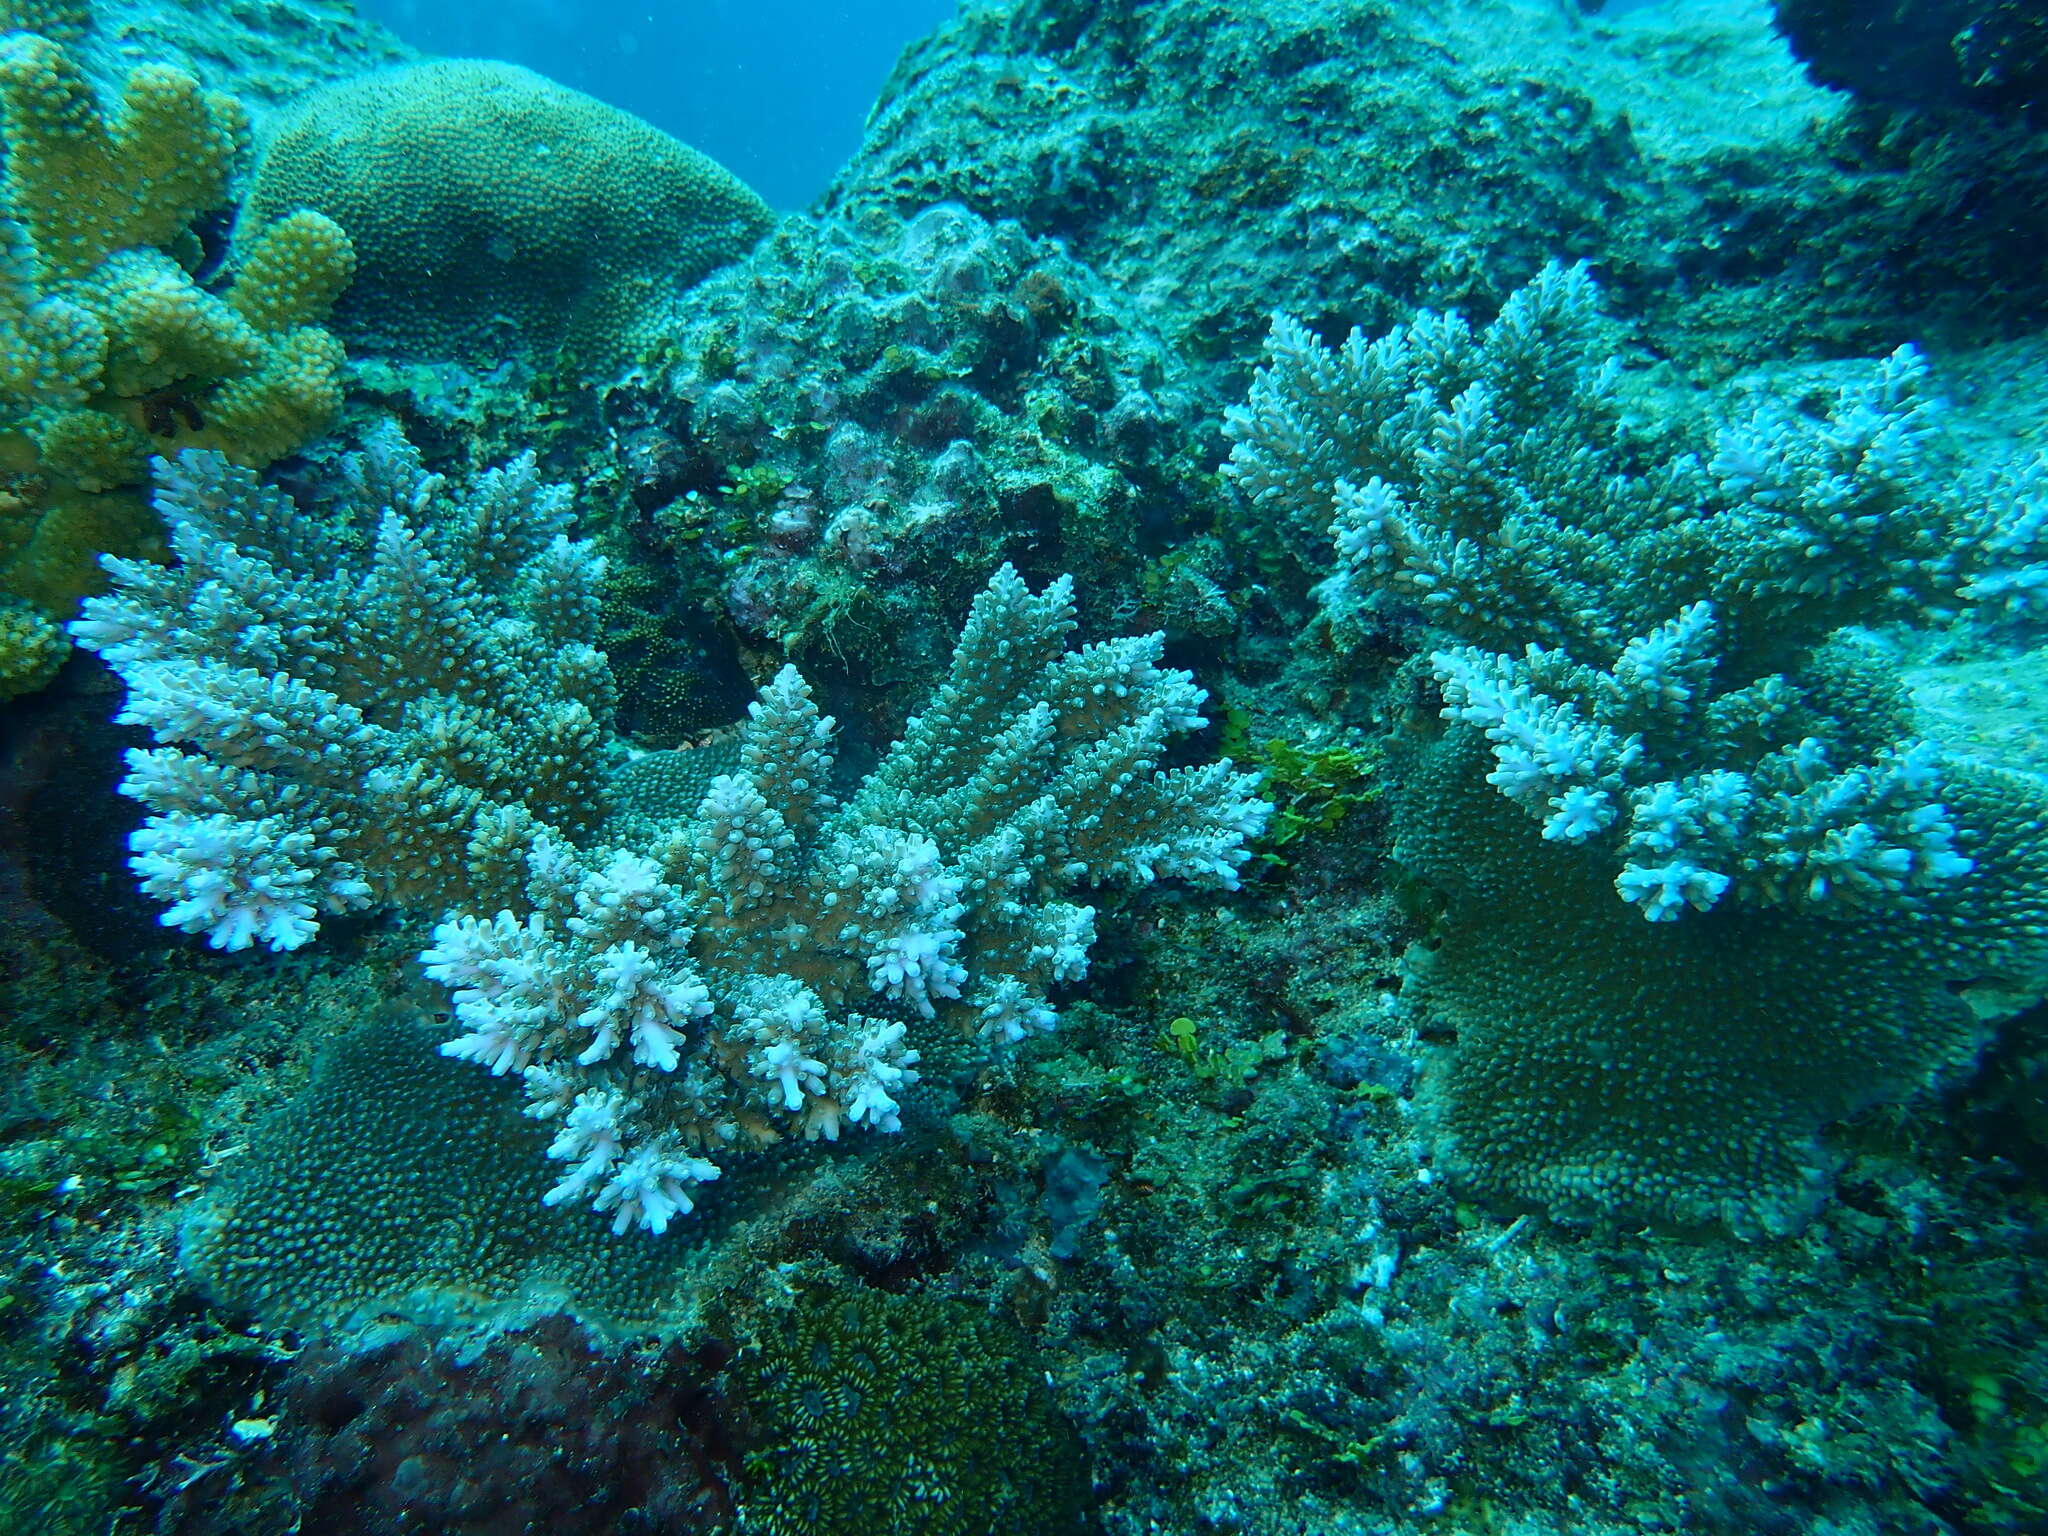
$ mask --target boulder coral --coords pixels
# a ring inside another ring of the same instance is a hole
[[[578,353],[608,358],[650,332],[666,301],[745,252],[773,221],[762,199],[716,163],[633,116],[516,66],[489,61],[444,60],[381,71],[317,89],[283,114],[267,135],[236,233],[236,250],[247,250],[295,208],[317,208],[351,231],[365,273],[337,308],[336,321],[351,344],[396,353],[495,361],[509,350],[544,353],[565,342]]]
[[[98,554],[153,554],[161,542],[153,517],[130,488],[142,483],[151,453],[204,446],[249,466],[268,465],[318,434],[340,405],[341,344],[318,324],[355,269],[351,241],[330,218],[302,210],[280,219],[245,251],[231,284],[216,294],[194,279],[204,256],[189,227],[198,215],[223,205],[248,125],[239,103],[175,68],[145,64],[128,75],[117,110],[104,111],[76,58],[51,37],[18,31],[0,45],[0,129],[6,148],[6,217],[0,223],[0,525],[0,593],[24,642],[0,653],[0,697],[38,687],[52,669],[54,628],[98,582]]]

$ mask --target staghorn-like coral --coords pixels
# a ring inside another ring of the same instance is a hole
[[[1719,647],[1739,672],[1765,669],[1847,624],[1917,618],[1960,606],[1959,589],[2013,563],[1994,549],[2021,504],[2048,493],[2048,477],[2021,467],[1967,474],[1947,450],[1925,360],[1909,347],[1844,379],[1820,414],[1767,401],[1698,451],[1663,457],[1625,407],[1615,337],[1584,265],[1547,268],[1476,332],[1459,314],[1426,315],[1373,341],[1355,331],[1340,349],[1325,348],[1298,322],[1278,316],[1246,405],[1229,413],[1230,476],[1248,499],[1286,519],[1312,564],[1338,557],[1326,601],[1339,617],[1404,608],[1468,642],[1515,650],[1530,639],[1608,660],[1700,597],[1712,600]]]
[[[531,455],[455,490],[423,469],[403,440],[388,434],[351,460],[354,500],[367,527],[332,529],[218,454],[194,450],[158,463],[158,507],[170,527],[176,567],[109,558],[115,591],[89,601],[72,634],[118,669],[130,689],[120,720],[149,728],[164,746],[133,750],[124,790],[153,811],[131,842],[145,891],[172,904],[163,919],[226,949],[296,947],[315,935],[321,916],[390,901],[437,910],[454,902],[503,900],[517,887],[521,845],[538,817],[571,834],[593,825],[611,682],[594,640],[600,556],[565,534],[570,493],[538,479]]]
[[[846,1123],[897,1130],[902,1090],[917,1078],[909,1030],[945,1011],[997,1046],[1055,1026],[1050,989],[1086,974],[1095,912],[1067,898],[1078,886],[1172,878],[1230,888],[1270,809],[1228,763],[1160,769],[1169,739],[1201,725],[1202,692],[1186,673],[1159,667],[1159,635],[1065,648],[1074,623],[1068,578],[1035,595],[1005,566],[974,604],[944,683],[856,793],[840,804],[830,792],[833,727],[794,668],[785,667],[760,694],[741,737],[739,771],[714,778],[694,814],[645,852],[602,848],[580,855],[546,834],[530,844],[526,911],[449,917],[422,959],[430,975],[452,987],[462,1033],[442,1050],[525,1080],[529,1114],[560,1126],[548,1155],[568,1165],[547,1202],[588,1201],[620,1230],[637,1223],[658,1232],[694,1204],[690,1186],[718,1176],[717,1152],[775,1139],[782,1127],[835,1141]]]
[[[354,345],[406,354],[497,361],[509,352],[550,353],[565,341],[587,360],[607,361],[653,334],[675,296],[751,246],[773,222],[771,212],[749,188],[708,158],[625,112],[514,65],[481,60],[441,60],[368,73],[309,92],[268,129],[234,239],[245,250],[295,209],[315,208],[348,228],[363,258],[363,275],[336,310],[336,323]]]
[[[76,59],[52,37],[17,31],[0,44],[0,131],[6,146],[6,217],[0,220],[0,506],[0,589],[36,613],[51,632],[96,585],[98,553],[153,554],[161,545],[154,521],[129,489],[145,480],[151,453],[214,447],[239,463],[261,467],[292,451],[323,429],[340,405],[341,344],[318,324],[355,269],[350,240],[330,218],[302,210],[282,219],[245,253],[231,284],[216,295],[191,276],[200,254],[188,227],[196,216],[222,205],[247,125],[240,104],[175,68],[147,64],[128,75],[117,112],[104,113]],[[0,652],[0,696],[34,687],[44,669],[23,662],[48,648]]]
[[[1250,499],[1333,541],[1337,569],[1318,594],[1341,627],[1415,619],[1458,642],[1430,656],[1448,717],[1478,729],[1494,747],[1489,782],[1563,844],[1619,846],[1618,892],[1657,921],[1723,897],[1790,906],[1912,904],[1916,893],[1967,871],[1939,802],[1940,748],[1914,738],[1882,682],[1837,676],[1856,659],[1827,641],[1846,627],[1934,616],[1959,608],[1965,591],[2029,591],[2028,567],[2013,567],[2017,507],[2048,489],[2035,468],[2029,497],[2008,477],[1964,479],[1939,450],[1940,403],[1928,393],[1926,364],[1907,348],[1842,385],[1817,421],[1769,404],[1721,431],[1710,452],[1653,463],[1630,440],[1593,286],[1584,269],[1549,268],[1478,334],[1458,316],[1428,316],[1370,343],[1357,332],[1334,354],[1283,316],[1246,408],[1231,414],[1232,476]]]
[[[549,1156],[570,1165],[546,1201],[588,1200],[615,1223],[661,1232],[719,1169],[707,1154],[776,1139],[778,1125],[834,1140],[845,1123],[896,1130],[900,1093],[917,1077],[909,1029],[945,1009],[998,1045],[1055,1024],[1049,990],[1086,973],[1095,912],[1069,898],[1078,886],[1172,878],[1230,888],[1270,810],[1229,763],[1162,768],[1170,739],[1202,725],[1203,694],[1187,673],[1160,667],[1160,635],[1066,648],[1075,621],[1068,578],[1035,595],[1005,566],[975,603],[943,686],[853,796],[832,794],[833,726],[793,667],[764,687],[742,732],[737,771],[714,777],[692,814],[638,849],[595,841],[612,694],[604,657],[592,647],[601,561],[561,532],[568,495],[536,481],[530,457],[454,496],[393,436],[351,459],[352,502],[376,521],[366,554],[215,454],[189,453],[158,468],[178,566],[109,560],[117,590],[91,602],[73,632],[120,670],[131,691],[121,717],[172,745],[132,752],[124,790],[154,812],[131,842],[145,891],[171,904],[163,918],[224,948],[295,948],[315,935],[322,915],[388,902],[446,916],[422,959],[430,976],[453,987],[460,1033],[443,1051],[524,1079],[531,1115],[559,1123]]]
[[[1329,549],[1338,569],[1318,593],[1339,634],[1371,626],[1421,643],[1447,726],[1411,734],[1396,812],[1397,853],[1451,898],[1435,952],[1413,965],[1422,996],[1461,1031],[1446,1116],[1475,1185],[1563,1210],[1634,1209],[1690,1221],[1770,1212],[1803,1182],[1804,1139],[1818,1125],[1876,1097],[1898,1095],[1973,1046],[1977,1024],[1955,991],[1990,976],[2019,980],[2041,964],[2048,925],[2039,783],[1945,756],[1918,734],[1896,677],[1855,627],[1944,617],[1980,591],[2012,599],[2031,590],[2026,508],[2040,500],[2038,468],[1965,475],[1945,446],[1924,363],[1908,349],[1856,372],[1812,415],[1769,403],[1722,428],[1701,451],[1660,458],[1629,422],[1593,285],[1582,269],[1550,268],[1477,333],[1452,314],[1332,351],[1283,318],[1246,407],[1231,416],[1232,476],[1253,505],[1285,521],[1311,561]]]

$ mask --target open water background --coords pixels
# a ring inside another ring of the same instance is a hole
[[[359,9],[423,50],[444,56],[497,58],[525,66],[635,113],[722,162],[779,209],[801,207],[821,192],[840,163],[857,147],[866,115],[901,48],[950,16],[954,0],[872,0],[835,4],[809,0],[360,0]]]

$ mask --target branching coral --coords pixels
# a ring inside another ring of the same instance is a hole
[[[326,216],[302,211],[280,221],[245,256],[228,290],[211,294],[191,276],[199,254],[188,227],[197,215],[226,203],[228,178],[247,129],[240,105],[174,68],[146,65],[128,75],[118,112],[104,114],[76,60],[51,37],[17,31],[0,44],[0,133],[5,133],[7,216],[0,228],[0,406],[12,431],[0,444],[0,587],[54,625],[95,582],[94,557],[103,550],[141,555],[156,542],[151,521],[127,488],[143,481],[150,453],[188,446],[216,448],[243,465],[268,465],[322,430],[339,405],[340,344],[318,324],[354,270],[348,237]],[[36,674],[0,655],[0,692],[24,690]]]
[[[217,453],[193,450],[159,464],[158,507],[170,527],[177,567],[109,558],[115,591],[90,600],[73,634],[117,667],[130,689],[121,720],[150,729],[165,746],[132,752],[124,790],[154,812],[132,844],[146,891],[173,904],[164,919],[225,948],[296,948],[316,933],[320,916],[386,901],[430,906],[504,899],[517,884],[518,845],[538,818],[573,833],[593,822],[610,677],[594,640],[599,556],[565,535],[569,493],[538,480],[531,456],[478,477],[459,493],[422,469],[402,440],[387,438],[353,461],[357,503],[377,519],[361,552],[346,529],[329,529]]]
[[[464,1033],[442,1049],[525,1079],[530,1113],[561,1126],[549,1154],[569,1166],[548,1201],[578,1200],[658,1231],[692,1206],[691,1186],[718,1175],[709,1153],[774,1138],[777,1124],[835,1141],[846,1123],[896,1130],[901,1091],[916,1079],[909,1029],[945,1010],[997,1046],[1055,1025],[1048,990],[1086,974],[1094,911],[1066,898],[1078,885],[1174,878],[1228,888],[1270,809],[1228,763],[1163,770],[1158,765],[1169,738],[1200,725],[1201,694],[1186,673],[1160,669],[1158,635],[1064,649],[1073,621],[1068,580],[1034,596],[1007,566],[975,603],[944,684],[855,795],[841,805],[829,792],[833,727],[792,667],[764,688],[743,733],[739,771],[715,778],[694,814],[647,853],[607,849],[580,856],[546,836],[531,845],[527,915],[455,916],[441,925],[424,960],[430,975],[453,987]]]
[[[1552,269],[1515,297],[1483,332],[1445,315],[1334,352],[1282,319],[1246,408],[1232,415],[1232,475],[1253,504],[1286,516],[1310,557],[1333,551],[1337,570],[1318,592],[1335,626],[1419,630],[1448,728],[1411,739],[1395,826],[1403,859],[1453,897],[1438,950],[1416,973],[1462,1033],[1448,1119],[1475,1183],[1563,1209],[1640,1207],[1689,1220],[1762,1209],[1796,1186],[1804,1133],[1872,1097],[1900,1092],[1971,1045],[1975,1032],[1954,988],[2040,964],[2048,918],[2039,785],[1945,757],[1919,736],[1897,680],[1851,628],[1953,614],[1971,594],[2028,590],[2027,469],[1968,477],[1946,452],[1924,362],[1907,349],[1848,378],[1820,416],[1764,405],[1697,452],[1660,460],[1629,427],[1593,286],[1582,269]]]
[[[1069,898],[1078,886],[1172,878],[1228,888],[1271,809],[1229,764],[1162,768],[1170,739],[1201,725],[1202,692],[1185,672],[1161,668],[1159,635],[1066,648],[1074,620],[1069,579],[1036,595],[1006,566],[975,603],[943,687],[854,796],[832,794],[833,729],[792,667],[764,688],[743,731],[736,772],[715,776],[692,813],[640,849],[593,842],[611,699],[608,668],[592,645],[601,563],[560,531],[567,495],[537,483],[530,458],[453,496],[395,440],[354,460],[355,502],[381,511],[366,557],[220,456],[192,451],[158,469],[178,567],[110,560],[116,591],[90,602],[74,633],[119,669],[131,690],[121,718],[178,745],[134,751],[125,790],[155,813],[133,838],[133,865],[174,923],[227,948],[303,945],[326,914],[382,902],[447,913],[422,963],[453,990],[461,1032],[443,1051],[524,1078],[531,1113],[558,1126],[549,1154],[568,1168],[550,1193],[660,1233],[719,1169],[710,1153],[774,1139],[777,1124],[833,1140],[847,1123],[892,1131],[919,1058],[908,1032],[944,1010],[998,1045],[1054,1026],[1049,990],[1086,973],[1095,912]]]
[[[1620,361],[1585,268],[1548,268],[1479,332],[1457,315],[1429,315],[1371,342],[1355,331],[1340,349],[1325,348],[1300,324],[1280,316],[1246,405],[1229,413],[1230,476],[1253,504],[1279,512],[1318,563],[1335,543],[1338,571],[1326,594],[1336,616],[1407,611],[1468,642],[1513,650],[1530,640],[1607,660],[1700,597],[1712,601],[1719,648],[1738,670],[1759,670],[1849,624],[1917,618],[1958,607],[1958,588],[1987,568],[1999,510],[2042,480],[2024,475],[2003,487],[1962,476],[1940,447],[1941,403],[1930,395],[1926,362],[1908,347],[1841,384],[1821,420],[1769,403],[1724,429],[1706,451],[1660,460],[1643,443],[1619,395]]]

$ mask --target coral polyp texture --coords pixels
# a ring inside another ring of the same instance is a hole
[[[488,1077],[435,1053],[432,1030],[374,1005],[367,1020],[337,1011],[302,1089],[247,1129],[240,1151],[187,1213],[181,1232],[181,1260],[217,1300],[280,1326],[337,1326],[396,1310],[414,1316],[505,1321],[563,1306],[601,1329],[645,1329],[671,1309],[687,1249],[634,1232],[622,1240],[594,1221],[566,1220],[545,1206],[547,1138]]]
[[[313,937],[323,917],[384,902],[428,906],[505,899],[521,880],[522,846],[538,820],[572,834],[593,824],[611,681],[594,644],[601,558],[566,535],[569,493],[539,480],[530,456],[456,488],[423,471],[401,438],[385,437],[350,462],[361,527],[329,526],[218,453],[194,450],[158,464],[157,506],[170,529],[175,566],[109,558],[114,591],[89,601],[73,635],[113,665],[129,687],[120,720],[149,729],[163,746],[131,750],[124,790],[153,813],[131,842],[145,891],[171,904],[163,919],[224,948],[293,948]]]
[[[920,1291],[898,1296],[841,1281],[835,1285],[805,1287],[753,1322],[728,1374],[726,1390],[750,1431],[738,1484],[743,1529],[766,1536],[851,1536],[880,1529],[912,1536],[971,1536],[1010,1531],[1069,1536],[1086,1529],[1088,1455],[1046,1390],[1047,1372],[1018,1331],[958,1301]]]
[[[496,362],[512,351],[546,356],[565,341],[587,360],[604,362],[652,334],[678,294],[747,250],[773,222],[769,209],[751,190],[713,161],[635,117],[515,65],[479,60],[441,60],[373,72],[313,90],[282,113],[266,132],[234,241],[240,252],[296,209],[316,209],[348,229],[362,259],[362,275],[337,308],[336,322],[351,344],[390,353]]]
[[[5,139],[7,204],[0,231],[0,400],[7,432],[0,440],[0,589],[49,629],[71,616],[80,595],[96,586],[98,553],[145,554],[161,544],[154,522],[129,488],[144,481],[150,454],[190,446],[213,448],[246,465],[265,466],[321,432],[340,404],[341,345],[318,324],[355,269],[352,247],[339,225],[317,213],[294,211],[248,249],[230,285],[218,294],[201,287],[192,276],[201,254],[189,225],[228,200],[228,179],[247,131],[240,105],[176,68],[147,64],[128,75],[117,111],[104,112],[75,58],[53,38],[17,31],[0,44],[0,133]],[[46,672],[47,633],[29,647],[0,650],[0,695],[27,690]]]
[[[1769,1218],[1795,1206],[1810,1167],[1809,1132],[1873,1099],[1903,1093],[1972,1049],[1981,1031],[1958,991],[1987,979],[2037,986],[2048,921],[2042,782],[1948,755],[1916,732],[1907,699],[1867,627],[1946,616],[1982,594],[2030,593],[2040,574],[2026,509],[2042,494],[2038,465],[1966,473],[1947,442],[1924,362],[1909,350],[1851,370],[1813,413],[1766,402],[1677,457],[1660,455],[1633,431],[1594,287],[1582,269],[1548,269],[1481,331],[1448,314],[1333,350],[1282,318],[1246,407],[1231,416],[1232,478],[1314,561],[1335,558],[1318,597],[1337,632],[1405,635],[1424,649],[1443,724],[1412,732],[1396,814],[1397,854],[1451,899],[1436,948],[1412,967],[1423,1000],[1459,1029],[1446,1122],[1474,1185],[1564,1211],[1629,1209],[1689,1221]]]
[[[836,1140],[847,1125],[892,1132],[920,1057],[912,1032],[941,1014],[995,1049],[1055,1025],[1052,989],[1086,975],[1095,911],[1069,898],[1083,886],[1171,879],[1229,889],[1270,809],[1228,763],[1162,768],[1169,740],[1201,725],[1202,692],[1185,672],[1160,667],[1158,635],[1066,648],[1073,623],[1070,580],[1035,595],[1005,566],[976,601],[937,695],[844,803],[830,793],[834,729],[793,667],[764,687],[742,732],[739,771],[715,777],[694,813],[646,850],[573,851],[545,835],[530,844],[525,907],[444,920],[422,962],[453,990],[462,1033],[441,1049],[523,1079],[530,1114],[559,1128],[548,1154],[565,1168],[546,1200],[587,1202],[615,1224],[660,1230],[694,1205],[696,1185],[719,1175],[718,1154],[794,1134]]]

